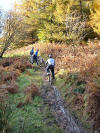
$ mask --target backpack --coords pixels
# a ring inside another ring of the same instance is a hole
[[[33,55],[33,50],[31,50],[30,53],[30,55]]]

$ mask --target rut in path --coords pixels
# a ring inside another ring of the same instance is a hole
[[[49,84],[45,82],[45,83],[41,88],[41,94],[45,104],[48,104],[50,107],[50,109],[56,118],[57,121],[59,125],[63,130],[63,133],[87,133],[83,128],[79,122],[72,117],[68,110],[65,106],[64,101],[61,96],[59,90],[54,86],[47,85]]]

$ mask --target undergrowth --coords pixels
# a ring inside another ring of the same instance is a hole
[[[79,119],[80,123],[81,122],[85,129],[87,129],[89,132],[91,129],[91,122],[89,120],[89,116],[88,114],[84,114],[85,106],[85,101],[84,99],[86,87],[86,82],[79,77],[78,78],[79,74],[77,73],[69,73],[69,74],[65,76],[66,75],[62,76],[64,75],[60,76],[62,75],[56,75],[56,85],[59,89],[63,97],[66,102],[69,109],[71,113],[74,117]]]
[[[8,95],[7,99],[8,103],[7,102],[7,107],[5,108],[2,106],[0,109],[0,132],[15,133],[38,133],[45,133],[43,132],[50,133],[60,133],[62,132],[57,123],[54,117],[51,113],[48,106],[43,104],[43,101],[40,95],[40,86],[42,86],[43,80],[42,82],[41,72],[37,66],[35,65],[34,64],[33,69],[27,69],[27,67],[26,66],[23,72],[21,72],[22,69],[20,68],[24,68],[24,65],[20,64],[19,66],[14,69],[20,69],[20,74],[13,79],[12,76],[7,76],[9,77],[5,82],[5,77],[3,78],[0,86],[0,89],[6,90],[7,89],[5,89],[9,83],[9,87],[12,91],[11,92],[7,90],[7,96]],[[14,93],[10,93],[14,90],[14,88],[10,86],[11,82],[17,86],[18,92]],[[0,72],[8,71],[7,65],[4,69],[4,67],[1,69],[5,70]],[[12,63],[9,67],[15,67],[15,64]],[[7,61],[6,59],[3,64]],[[0,93],[0,97],[1,95],[3,93]],[[5,99],[4,97],[3,101]]]
[[[45,59],[46,61],[48,55],[52,53],[56,61],[55,74],[56,72],[56,84],[60,90],[71,110],[72,114],[80,119],[86,128],[92,130],[93,133],[95,132],[95,130],[99,129],[98,133],[99,131],[100,133],[100,128],[99,130],[100,124],[100,88],[100,54],[99,56],[100,48],[100,43],[97,41],[90,41],[86,44],[80,44],[75,47],[72,45],[67,46],[64,44],[53,44],[55,43],[49,44],[35,44],[34,46],[35,48],[39,47],[40,53]],[[32,45],[31,46],[25,47],[19,50],[26,50],[27,48],[28,52],[31,49]],[[35,77],[37,83],[41,86],[42,82],[37,82],[38,81],[38,77]],[[19,71],[23,71],[23,69],[20,69],[20,63],[18,67],[17,67]],[[21,67],[23,68],[23,64]],[[60,75],[59,71],[61,71]],[[17,73],[19,74],[18,70]],[[5,76],[4,79],[6,80]],[[28,74],[29,76],[29,71]],[[9,79],[9,74],[8,77]]]

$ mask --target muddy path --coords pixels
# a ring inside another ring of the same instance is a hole
[[[78,120],[72,116],[68,109],[68,108],[61,95],[59,89],[58,91],[57,87],[52,85],[52,87],[49,83],[45,77],[44,71],[43,73],[42,71],[43,82],[44,80],[43,86],[41,88],[41,95],[43,99],[44,103],[49,105],[51,111],[56,119],[56,120],[61,128],[62,128],[63,132],[64,133],[87,133],[80,122],[78,121],[80,120]]]

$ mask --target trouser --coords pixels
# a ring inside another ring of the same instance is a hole
[[[54,70],[54,65],[48,65],[46,69],[49,74],[50,70],[52,74],[52,78],[55,79]]]
[[[31,55],[30,58],[31,63],[33,64],[33,55]]]
[[[37,63],[38,66],[37,56],[35,54],[33,57],[33,64],[35,60],[36,64]]]

